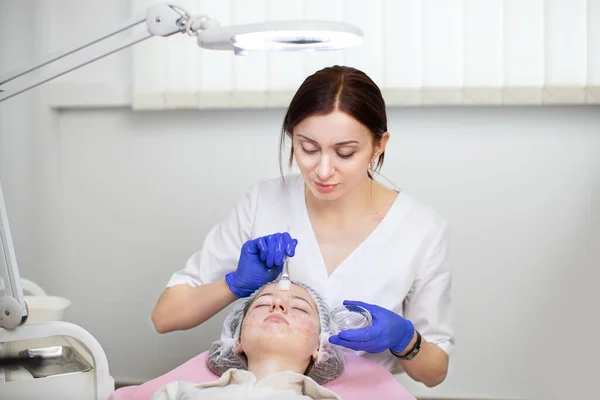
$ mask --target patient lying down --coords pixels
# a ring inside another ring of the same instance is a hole
[[[323,299],[312,288],[295,282],[289,291],[280,291],[274,282],[264,286],[248,298],[237,304],[225,320],[220,340],[213,343],[209,351],[208,363],[211,370],[221,377],[217,381],[199,384],[180,381],[163,386],[155,393],[151,400],[248,399],[285,400],[308,399],[341,399],[335,393],[321,386],[339,376],[344,368],[342,351],[328,342],[328,338],[333,332],[334,328],[329,309]]]

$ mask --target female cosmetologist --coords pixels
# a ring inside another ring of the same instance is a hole
[[[341,304],[356,304],[369,309],[374,319],[370,328],[342,332],[330,337],[330,342],[343,346],[392,370],[399,364],[410,377],[430,387],[440,384],[446,378],[450,352],[454,344],[451,320],[451,277],[447,261],[447,223],[436,212],[399,190],[393,190],[374,180],[373,175],[383,164],[385,148],[389,138],[385,102],[377,85],[363,72],[349,67],[335,66],[322,69],[307,78],[293,97],[284,119],[281,140],[282,147],[287,137],[292,141],[289,163],[296,162],[301,173],[258,181],[245,194],[226,218],[210,230],[201,249],[190,258],[184,269],[173,274],[152,313],[153,326],[161,333],[192,328],[204,322],[238,298],[249,296],[254,290],[277,277],[281,271],[285,256],[290,256],[289,269],[292,279],[311,285],[324,296],[332,308]]]

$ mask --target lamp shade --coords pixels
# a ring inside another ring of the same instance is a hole
[[[232,50],[237,54],[245,54],[249,51],[313,51],[336,50],[357,46],[361,44],[363,39],[363,32],[353,25],[339,22],[300,20],[290,20],[227,26],[226,27],[212,26],[198,34],[198,45],[203,48],[217,50]]]

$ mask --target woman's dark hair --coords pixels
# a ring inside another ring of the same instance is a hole
[[[387,120],[385,103],[379,88],[364,72],[352,67],[335,65],[320,70],[306,78],[297,91],[290,103],[284,119],[280,140],[280,170],[283,176],[281,157],[286,136],[292,138],[292,133],[295,126],[308,117],[316,115],[326,115],[337,110],[341,111],[351,116],[367,127],[372,132],[374,143],[381,139],[383,133],[387,132]],[[374,170],[380,170],[384,160],[384,152],[378,158]],[[288,166],[292,167],[293,157],[293,146],[289,154]]]

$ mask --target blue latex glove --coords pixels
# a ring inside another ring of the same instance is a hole
[[[270,235],[247,241],[242,247],[241,252],[236,271],[226,274],[225,279],[230,289],[237,298],[247,297],[263,285],[276,279],[282,270],[285,256],[293,257],[295,253],[295,249],[298,242],[296,239],[292,239],[288,232],[283,233],[277,233]]]
[[[329,341],[334,344],[352,349],[358,351],[365,351],[369,353],[377,353],[385,351],[389,349],[394,353],[399,354],[403,352],[410,343],[414,335],[415,331],[412,322],[387,309],[374,305],[357,301],[350,301],[346,300],[343,304],[360,306],[368,310],[372,316],[372,325],[364,328],[340,331],[337,335],[330,336]]]

